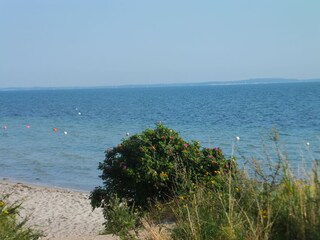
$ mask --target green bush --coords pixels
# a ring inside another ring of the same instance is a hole
[[[0,239],[3,240],[34,240],[39,239],[42,235],[41,233],[26,227],[25,226],[27,219],[24,219],[22,222],[18,223],[16,217],[17,219],[18,210],[20,206],[19,204],[8,205],[5,201],[6,200],[6,196],[0,196]]]
[[[123,140],[122,143],[113,148],[106,151],[106,156],[105,161],[99,164],[99,168],[102,172],[103,187],[98,187],[93,190],[90,197],[92,206],[97,208],[111,201],[111,197],[115,194],[121,199],[126,199],[129,204],[145,209],[156,201],[165,201],[171,198],[180,190],[181,186],[185,184],[183,174],[189,174],[191,181],[189,188],[190,190],[194,184],[199,183],[215,187],[216,182],[214,177],[224,172],[228,172],[234,169],[233,161],[227,160],[219,148],[209,148],[201,149],[199,143],[195,141],[189,142],[182,139],[178,133],[168,128],[161,124],[158,124],[155,129],[147,129],[140,134],[133,135],[129,138]]]

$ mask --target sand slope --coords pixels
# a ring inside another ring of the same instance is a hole
[[[35,229],[43,231],[46,236],[41,239],[67,240],[105,240],[118,239],[109,235],[98,236],[103,230],[103,224],[104,220],[101,209],[97,209],[93,211],[90,205],[89,194],[70,190],[44,187],[35,186],[19,183],[13,183],[6,181],[0,181],[0,194],[10,194],[9,201],[12,202],[17,201],[23,204],[19,214],[22,218],[27,216],[29,217],[28,226],[31,226]]]

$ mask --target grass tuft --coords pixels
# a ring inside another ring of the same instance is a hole
[[[16,203],[11,205],[7,204],[6,201],[8,197],[8,195],[4,196],[0,196],[0,239],[3,240],[35,240],[40,238],[43,234],[30,228],[26,227],[26,222],[27,224],[28,219],[26,218],[20,222],[17,221],[17,216],[21,205]]]

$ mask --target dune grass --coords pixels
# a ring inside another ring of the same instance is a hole
[[[17,216],[19,212],[20,204],[16,203],[12,204],[8,204],[6,201],[8,197],[7,195],[3,196],[0,195],[0,240],[34,240],[38,239],[43,235],[39,232],[32,229],[28,227],[26,227],[27,219],[25,219],[19,222],[17,219]]]
[[[312,239],[320,239],[320,187],[318,161],[315,161],[311,170],[305,170],[302,176],[290,168],[286,154],[282,153],[278,140],[277,132],[273,134],[273,153],[269,154],[261,161],[253,158],[248,161],[243,169],[237,171],[236,175],[222,174],[218,178],[220,185],[215,188],[210,188],[199,185],[185,197],[177,197],[173,202],[171,208],[176,220],[171,235],[172,239],[192,239],[196,240],[217,239],[246,239],[250,240],[285,239],[297,239],[301,240]]]

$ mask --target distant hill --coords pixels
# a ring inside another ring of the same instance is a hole
[[[212,81],[196,83],[175,83],[153,84],[147,84],[127,85],[123,85],[118,87],[122,87],[132,88],[137,87],[167,87],[186,86],[198,86],[219,85],[236,85],[257,84],[272,84],[289,83],[293,83],[314,82],[320,82],[320,79],[303,79],[305,80],[297,79],[296,79],[274,78],[258,78],[254,79],[239,80],[229,81]]]
[[[299,79],[295,79],[275,78],[258,78],[256,79],[237,80],[233,81],[218,81],[204,82],[200,84],[203,85],[226,85],[237,84],[235,85],[242,84],[265,84],[284,83],[290,83],[309,82],[315,82],[320,81],[320,79],[305,79],[303,80]]]
[[[266,84],[287,83],[292,83],[313,82],[320,82],[320,79],[305,79],[303,80],[299,79],[295,79],[273,78],[258,78],[256,79],[237,80],[229,81],[211,81],[203,82],[195,83],[197,82],[191,83],[174,83],[152,84],[138,84],[126,85],[116,86],[114,87],[126,88],[147,87],[145,88],[154,87],[168,87],[189,86],[198,86],[219,85],[235,85],[256,84]]]

